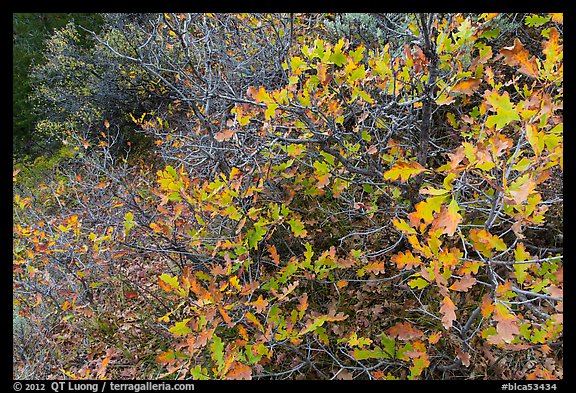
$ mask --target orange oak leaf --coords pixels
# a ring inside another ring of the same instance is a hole
[[[470,95],[480,86],[482,79],[478,78],[466,78],[457,83],[452,89],[451,92],[462,93],[468,95]]]
[[[238,131],[239,130],[226,129],[214,135],[216,136],[213,137],[219,142],[227,141],[231,139]]]
[[[440,228],[443,229],[443,233],[451,236],[457,231],[458,225],[463,219],[463,218],[458,212],[460,208],[457,203],[453,198],[447,209],[444,205],[441,209],[432,226],[432,229]]]
[[[246,341],[248,341],[249,338],[248,337],[246,328],[241,324],[238,324],[237,327],[238,327],[239,335]]]
[[[518,38],[515,38],[514,45],[510,47],[501,48],[500,52],[504,57],[507,64],[511,66],[519,66],[519,71],[534,78],[538,78],[538,66],[535,57],[531,57],[529,52],[526,50],[521,42]]]
[[[422,264],[420,257],[413,255],[409,249],[406,253],[400,252],[391,257],[391,261],[397,265],[398,269],[403,269],[408,270],[412,269],[416,266],[418,266]]]
[[[539,365],[537,365],[534,371],[527,375],[526,378],[528,380],[558,380],[558,377],[554,375],[551,371]]]
[[[365,265],[364,268],[367,271],[377,275],[385,272],[384,263],[383,261],[377,261]]]
[[[457,265],[459,260],[462,256],[461,251],[455,247],[452,247],[450,250],[446,249],[441,251],[438,255],[438,259],[441,263],[445,270],[446,269],[453,270]]]
[[[221,307],[219,307],[218,310],[222,317],[223,317],[224,323],[225,321],[228,325],[228,327],[232,327],[234,325],[232,322],[231,318],[227,312]]]
[[[462,145],[457,148],[451,153],[447,153],[448,158],[449,156],[450,161],[447,165],[447,170],[451,171],[458,168],[460,163],[466,158],[465,150],[464,149],[464,145],[463,147]]]
[[[423,335],[422,331],[416,328],[408,322],[400,322],[393,326],[388,329],[387,333],[390,338],[397,338],[404,341],[419,338]]]
[[[195,335],[195,339],[193,343],[193,348],[199,348],[204,347],[214,334],[215,328],[213,328],[206,331],[202,331],[198,333]]]
[[[346,287],[348,285],[348,281],[346,280],[340,280],[336,282],[337,287],[340,289]]]
[[[276,246],[268,244],[270,245],[267,245],[267,249],[270,254],[271,257],[276,266],[278,266],[280,261],[280,258],[277,252]]]
[[[505,279],[505,281],[501,284],[500,284],[496,290],[496,294],[499,295],[505,295],[507,292],[512,290],[512,283],[509,279]],[[507,315],[510,313],[504,313],[504,310],[499,313],[502,315]],[[499,308],[500,306],[504,307],[500,304],[499,303]]]
[[[477,274],[480,267],[484,265],[484,263],[479,261],[465,261],[459,270],[460,274],[471,274],[469,273]]]
[[[94,189],[103,189],[107,187],[111,183],[108,181],[103,181],[94,186]]]
[[[321,189],[328,185],[330,181],[330,173],[325,173],[327,174],[317,175],[316,176],[318,180],[318,181],[316,185],[317,188]]]
[[[228,263],[224,266],[223,266],[219,264],[215,264],[211,265],[210,271],[211,275],[215,276],[220,275],[226,275],[230,273],[230,263]],[[224,255],[229,257],[227,253]]]
[[[164,352],[157,356],[156,360],[161,363],[172,363],[176,361],[174,350],[171,349],[165,352]]]
[[[244,364],[238,362],[234,362],[231,367],[229,372],[226,375],[226,379],[233,380],[252,380],[252,368]]]
[[[268,300],[263,299],[262,295],[259,295],[258,299],[252,302],[249,302],[245,304],[253,306],[256,308],[256,312],[259,313],[260,313],[267,307],[269,303]]]
[[[469,235],[476,250],[480,252],[486,256],[491,256],[491,250],[495,249],[499,251],[503,251],[507,248],[505,243],[500,237],[490,234],[487,230],[483,229],[474,228],[470,230]]]
[[[472,286],[476,284],[477,280],[475,278],[468,274],[466,274],[459,280],[453,283],[449,288],[450,289],[456,291],[460,291],[467,292]]]
[[[442,306],[440,307],[440,311],[443,315],[441,320],[443,325],[447,330],[451,328],[454,320],[456,320],[456,316],[455,311],[457,308],[449,296],[445,296],[442,301]]]
[[[305,292],[298,298],[299,302],[299,303],[296,307],[296,308],[299,312],[299,313],[303,314],[308,307],[308,296],[306,292]]]
[[[551,28],[549,34],[549,40],[544,42],[542,51],[546,58],[544,63],[544,67],[545,71],[549,71],[562,57],[563,47],[564,46],[559,43],[560,35],[555,28]]]

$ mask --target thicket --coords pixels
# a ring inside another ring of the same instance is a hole
[[[13,293],[13,351],[14,378],[207,379],[557,379],[563,378],[563,14],[165,14],[104,14],[99,32],[71,23],[54,32],[33,71],[33,97],[43,115],[33,136],[50,135],[62,141],[61,147],[30,165],[14,161]]]
[[[13,74],[13,125],[12,140],[13,150],[19,161],[30,161],[44,154],[48,154],[58,147],[61,139],[49,134],[41,134],[40,130],[36,129],[36,123],[43,118],[39,111],[33,96],[35,81],[31,71],[41,60],[45,48],[45,44],[53,32],[61,28],[71,21],[75,23],[97,31],[102,19],[96,14],[66,13],[14,13],[12,17],[13,23],[13,48],[12,52]],[[83,33],[78,36],[79,45],[86,44]]]

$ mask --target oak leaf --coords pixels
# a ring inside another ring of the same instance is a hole
[[[213,137],[219,142],[227,141],[231,139],[238,131],[239,130],[226,129],[214,135],[216,136]]]
[[[402,219],[394,218],[392,221],[392,223],[396,229],[403,233],[407,235],[413,234],[417,234],[416,233],[415,229],[410,226],[406,221]]]
[[[406,182],[409,178],[417,175],[425,171],[426,169],[416,161],[411,161],[407,162],[403,161],[397,161],[391,168],[391,169],[384,173],[384,179],[394,181],[400,178],[400,182]]]
[[[358,337],[356,332],[355,332],[348,338],[348,343],[350,346],[357,347],[361,348],[365,346],[369,346],[373,341],[369,338],[362,337]]]
[[[494,343],[499,343],[503,342],[510,343],[514,339],[514,335],[516,335],[520,333],[516,320],[502,320],[497,323],[496,328],[498,334],[495,336],[491,336],[489,342]]]
[[[563,288],[561,288],[554,284],[551,285],[545,289],[552,297],[561,298],[563,297]]]
[[[456,291],[460,291],[467,292],[471,287],[475,285],[477,281],[476,278],[475,278],[468,274],[466,274],[459,280],[453,283],[449,288],[450,289]]]
[[[442,332],[437,332],[433,334],[432,334],[428,337],[428,341],[431,345],[435,344],[439,341],[442,336]]]
[[[233,380],[252,380],[252,368],[244,364],[238,362],[234,362],[231,367],[229,371],[226,375],[226,379]]]
[[[247,96],[253,99],[258,103],[264,102],[267,103],[272,101],[272,99],[269,94],[262,85],[258,88],[254,87],[255,86],[250,86],[247,90]]]
[[[519,71],[525,74],[534,78],[538,78],[538,65],[534,56],[531,57],[529,52],[526,50],[521,42],[518,38],[515,38],[514,45],[510,47],[501,48],[500,52],[504,57],[507,64],[511,66],[519,67]]]
[[[451,104],[455,99],[455,97],[450,95],[445,92],[443,92],[443,93],[439,95],[435,102],[437,103],[435,104],[439,106]]]
[[[124,295],[125,295],[126,300],[130,300],[134,299],[138,297],[138,292],[136,291],[125,291]]]
[[[398,269],[403,269],[408,270],[412,269],[416,266],[418,266],[422,264],[420,257],[413,255],[410,250],[405,252],[400,252],[391,257],[391,261],[397,265]]]
[[[169,349],[168,351],[164,352],[157,356],[156,360],[161,363],[173,363],[176,359],[175,353],[173,349]]]
[[[506,125],[514,121],[520,120],[520,117],[516,109],[510,99],[508,92],[503,92],[505,94],[499,95],[498,91],[495,90],[491,91],[487,91],[483,96],[496,112],[496,115],[492,115],[487,118],[486,126],[491,128],[496,124],[497,129],[501,129]]]
[[[445,199],[446,199],[446,195],[440,195],[438,196],[430,197],[423,201],[418,202],[415,206],[415,211],[410,213],[408,216],[410,223],[411,227],[416,227],[422,219],[424,222],[424,224],[430,224],[434,219],[433,212],[439,212]]]
[[[432,226],[432,229],[441,228],[443,229],[443,233],[451,236],[457,231],[458,225],[463,219],[463,218],[458,212],[460,208],[457,203],[453,198],[447,209],[444,205],[441,209]]]
[[[470,354],[466,352],[465,352],[459,348],[456,348],[456,354],[458,358],[466,368],[470,366]]]
[[[376,275],[385,273],[384,262],[382,261],[378,261],[370,263],[369,263],[362,268],[367,271]]]
[[[277,252],[276,246],[268,244],[267,247],[268,252],[269,252],[272,259],[276,266],[278,266],[280,262],[280,258]]]
[[[464,94],[469,95],[473,94],[476,89],[480,86],[482,79],[478,78],[466,78],[457,83],[452,89],[451,92],[460,93]]]
[[[544,42],[542,51],[545,56],[545,61],[543,62],[544,74],[548,78],[553,69],[562,59],[563,49],[563,45],[559,43],[560,36],[558,32],[555,28],[551,28],[549,32],[549,40]]]
[[[178,322],[175,323],[169,330],[171,333],[178,337],[179,336],[184,336],[190,333],[192,333],[192,331],[187,325],[191,318],[187,318],[182,321]]]
[[[536,187],[536,183],[530,176],[530,174],[526,173],[511,183],[509,187],[507,187],[507,192],[510,197],[505,200],[506,203],[521,204],[528,199],[529,195],[532,194]]]
[[[499,251],[503,251],[507,248],[505,243],[500,237],[490,234],[487,230],[483,229],[474,228],[470,230],[469,235],[475,249],[480,252],[484,255],[490,257],[492,253],[492,249],[495,249]]]
[[[401,322],[391,327],[386,331],[388,336],[392,338],[397,338],[405,341],[419,338],[423,335],[422,331],[416,328],[408,322]]]
[[[443,315],[441,319],[443,325],[447,330],[451,328],[455,319],[456,321],[456,316],[455,311],[457,308],[449,296],[445,296],[442,301],[442,306],[440,307],[440,311]]]
[[[316,176],[317,180],[318,179],[316,186],[318,189],[322,189],[327,185],[329,184],[330,180],[330,173],[325,173],[327,174],[317,175]]]
[[[480,267],[484,265],[484,263],[480,261],[465,261],[460,269],[460,274],[471,274],[469,273],[477,274]]]
[[[299,302],[299,303],[296,307],[296,308],[301,316],[302,316],[308,307],[308,296],[306,292],[305,292],[298,298]]]
[[[268,300],[263,299],[262,295],[258,295],[260,296],[254,301],[246,303],[248,305],[254,306],[256,310],[257,313],[261,313],[264,309],[265,310],[269,303]]]

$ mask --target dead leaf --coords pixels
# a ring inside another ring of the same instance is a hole
[[[336,378],[340,380],[353,380],[353,373],[350,371],[343,369],[342,369],[337,373]]]
[[[458,358],[466,368],[470,366],[470,354],[466,352],[459,348],[456,348],[456,354]]]
[[[213,137],[219,142],[227,141],[231,139],[238,131],[239,130],[226,129],[214,135],[216,136]]]
[[[391,327],[387,330],[387,334],[392,338],[396,337],[400,340],[409,340],[419,338],[423,335],[422,331],[416,328],[408,322],[401,322]]]
[[[125,294],[126,300],[130,300],[134,299],[138,297],[138,295],[137,291],[125,291]]]
[[[558,298],[562,298],[563,296],[563,288],[561,288],[553,284],[546,288],[546,291],[553,297]]]

